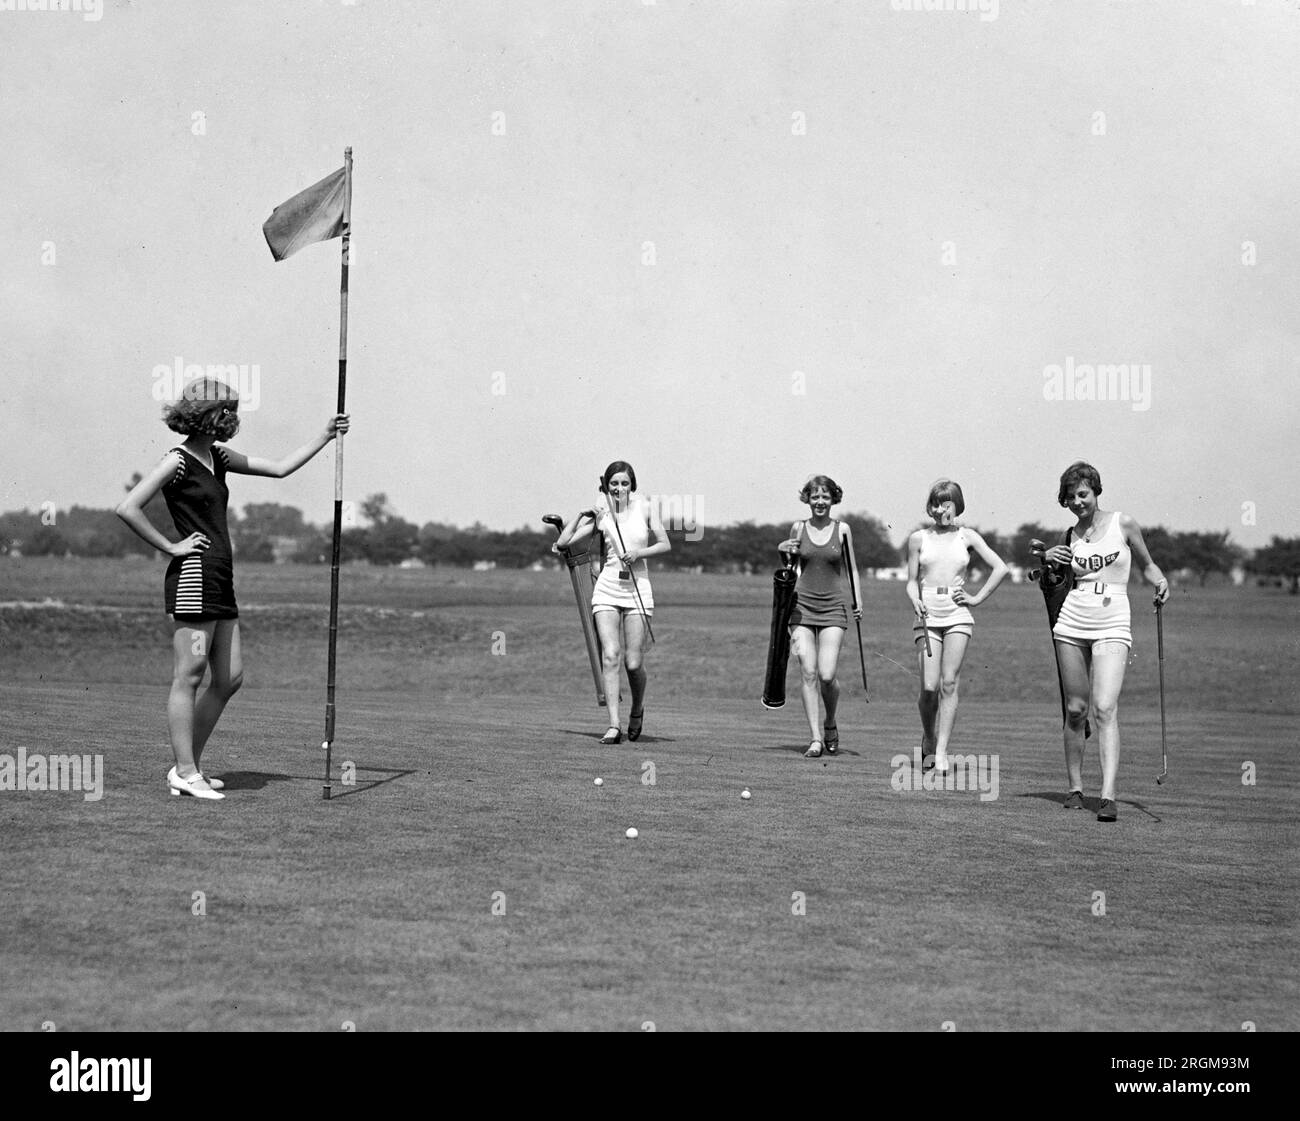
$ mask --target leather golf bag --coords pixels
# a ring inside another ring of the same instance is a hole
[[[787,667],[790,648],[789,621],[796,600],[797,571],[790,567],[783,567],[775,572],[773,578],[773,600],[766,672],[762,703],[768,709],[779,709],[785,705]]]
[[[1054,627],[1064,603],[1075,583],[1074,575],[1071,569],[1050,564],[1046,564],[1041,568],[1030,572],[1030,578],[1038,583],[1043,596],[1049,620],[1049,630]],[[1063,724],[1066,718],[1066,706],[1063,684],[1058,663],[1057,670],[1058,686]],[[1085,738],[1092,736],[1090,722],[1085,720]],[[1063,536],[1060,544],[1068,545],[1068,533]]]

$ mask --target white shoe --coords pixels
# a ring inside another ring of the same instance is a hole
[[[214,778],[209,777],[205,775],[204,779],[213,790],[222,790],[226,787],[224,781]],[[168,773],[169,780],[176,773],[176,769],[174,766]]]
[[[179,776],[175,767],[168,772],[167,781],[171,796],[179,796],[183,794],[206,800],[224,800],[224,795],[216,790],[206,781],[201,773],[197,773],[187,779]]]

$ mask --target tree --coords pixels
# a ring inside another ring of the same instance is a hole
[[[1023,523],[1006,541],[1006,553],[1000,553],[1009,564],[1014,564],[1027,568],[1035,567],[1041,563],[1040,559],[1030,551],[1030,542],[1036,539],[1042,542],[1049,548],[1061,542],[1063,530],[1059,529],[1051,529],[1039,523]]]
[[[1275,535],[1268,546],[1256,550],[1251,566],[1254,571],[1266,575],[1278,577],[1290,581],[1290,594],[1294,595],[1300,593],[1300,538],[1283,539]]]
[[[21,552],[27,550],[27,543],[41,527],[40,515],[23,511],[8,512],[0,515],[0,553],[8,553],[15,549]]]
[[[1158,525],[1142,528],[1143,538],[1152,559],[1164,572],[1175,571],[1187,567],[1180,544],[1176,536],[1172,534],[1163,526]]]
[[[1221,533],[1179,533],[1174,536],[1175,546],[1181,567],[1190,569],[1198,576],[1200,586],[1204,586],[1209,575],[1217,573],[1227,575],[1242,558],[1241,551],[1228,540],[1228,530]]]
[[[392,507],[385,493],[377,493],[369,496],[362,502],[362,516],[373,525],[381,524],[395,516],[395,511]]]
[[[840,519],[849,525],[852,533],[855,559],[859,567],[865,569],[897,567],[899,551],[890,540],[887,529],[880,520],[864,512],[841,515]]]
[[[251,536],[269,538],[279,536],[296,537],[308,532],[302,511],[295,507],[276,503],[249,503],[244,506],[239,525],[241,533]]]
[[[175,527],[160,491],[144,505],[143,512],[147,520],[162,534],[170,540],[176,540],[180,536]],[[156,551],[132,531],[126,530],[126,551],[151,557]],[[123,489],[128,493],[141,481],[142,475],[136,471]]]
[[[988,531],[971,526],[972,530],[980,535],[991,550],[1008,563],[1013,563],[1008,560],[1010,549],[1011,538],[1002,538],[996,530]],[[981,574],[981,578],[987,575],[991,570],[978,555],[973,552],[970,555],[970,570],[972,574]]]

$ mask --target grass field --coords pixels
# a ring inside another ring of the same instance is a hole
[[[246,566],[239,572],[246,676],[204,760],[229,785],[222,804],[167,797],[164,703],[170,667],[159,564],[0,559],[0,752],[80,752],[104,756],[104,798],[86,802],[78,792],[0,791],[8,845],[0,881],[0,1027],[73,1029],[597,1029],[792,1029],[1198,1031],[1300,1027],[1294,947],[1297,598],[1253,588],[1180,589],[1165,616],[1172,781],[1160,787],[1154,620],[1135,593],[1135,649],[1123,699],[1119,823],[1065,811],[1055,680],[1041,599],[1033,586],[1006,586],[978,613],[953,750],[997,757],[999,794],[894,789],[918,738],[908,608],[899,585],[865,584],[870,704],[865,703],[851,643],[841,662],[843,755],[808,762],[794,679],[785,711],[760,707],[770,580],[660,574],[645,737],[605,749],[565,574],[345,570],[336,763],[354,762],[358,782],[321,801],[327,570]],[[1099,768],[1091,752],[1084,772],[1094,812]]]

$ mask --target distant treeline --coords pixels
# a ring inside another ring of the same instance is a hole
[[[430,521],[421,527],[397,515],[383,493],[368,497],[341,536],[341,560],[391,566],[405,562],[465,567],[481,564],[513,569],[554,562],[552,528],[494,531],[477,524],[467,529]],[[155,553],[123,524],[113,511],[76,506],[64,511],[52,507],[0,514],[0,554],[114,557]],[[1300,590],[1300,538],[1274,538],[1270,545],[1250,552],[1230,542],[1228,532],[1173,532],[1156,525],[1143,530],[1153,558],[1169,573],[1185,573],[1201,582],[1240,569],[1261,578],[1289,584],[1293,594]],[[789,536],[790,522],[759,524],[747,522],[728,526],[667,525],[673,551],[655,559],[655,568],[726,572],[768,571],[778,563],[777,543]],[[228,512],[232,543],[240,560],[315,564],[330,563],[332,527],[309,525],[297,507],[263,502]],[[906,546],[892,543],[886,526],[867,513],[841,515],[852,528],[858,565],[865,569],[895,568],[906,564]],[[1060,539],[1061,530],[1030,523],[1007,535],[980,529],[991,548],[1011,564],[1030,568],[1035,562],[1028,545],[1035,537],[1051,545]],[[144,512],[164,535],[174,540],[178,536],[159,497]]]

